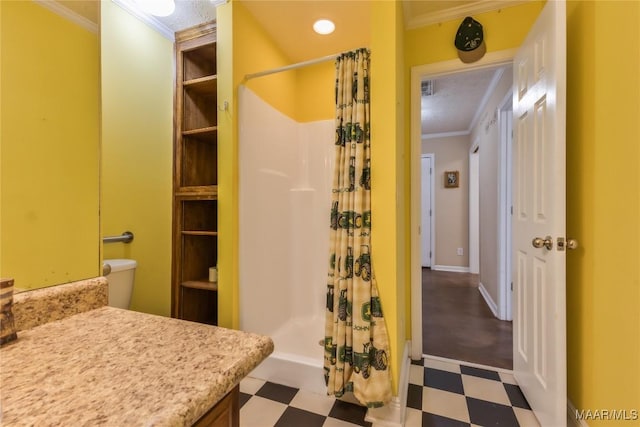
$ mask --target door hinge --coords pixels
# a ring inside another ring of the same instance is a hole
[[[513,282],[511,282],[510,285],[511,291],[513,291]]]
[[[429,216],[432,216],[432,209],[430,209],[429,212]]]
[[[510,209],[510,214],[513,215],[513,206],[511,206]]]

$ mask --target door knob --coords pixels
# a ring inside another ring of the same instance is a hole
[[[537,248],[541,248],[543,247],[547,249],[548,250],[552,250],[553,246],[553,241],[551,236],[546,236],[544,239],[539,237],[533,238],[532,243],[533,247]]]

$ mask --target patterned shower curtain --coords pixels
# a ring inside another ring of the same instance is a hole
[[[364,48],[343,54],[336,60],[336,110],[335,173],[333,178],[329,262],[324,350],[324,370],[329,395],[340,397],[350,390],[360,402],[368,407],[380,407],[391,399],[391,380],[388,361],[389,341],[373,269],[371,248],[370,157],[370,101],[369,96],[370,52]]]

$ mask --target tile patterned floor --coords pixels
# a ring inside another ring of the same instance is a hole
[[[540,427],[512,375],[502,370],[485,369],[438,359],[427,358],[420,361],[412,361],[405,427],[505,426],[510,427]],[[325,396],[249,377],[240,383],[240,427],[339,427],[372,426],[364,420],[366,409],[362,407]]]

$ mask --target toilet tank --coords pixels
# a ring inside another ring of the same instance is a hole
[[[111,268],[111,272],[106,276],[108,283],[108,305],[111,306],[125,309],[129,308],[134,282],[135,276],[135,269],[138,263],[134,260],[128,259],[105,259],[103,264],[109,264]]]

